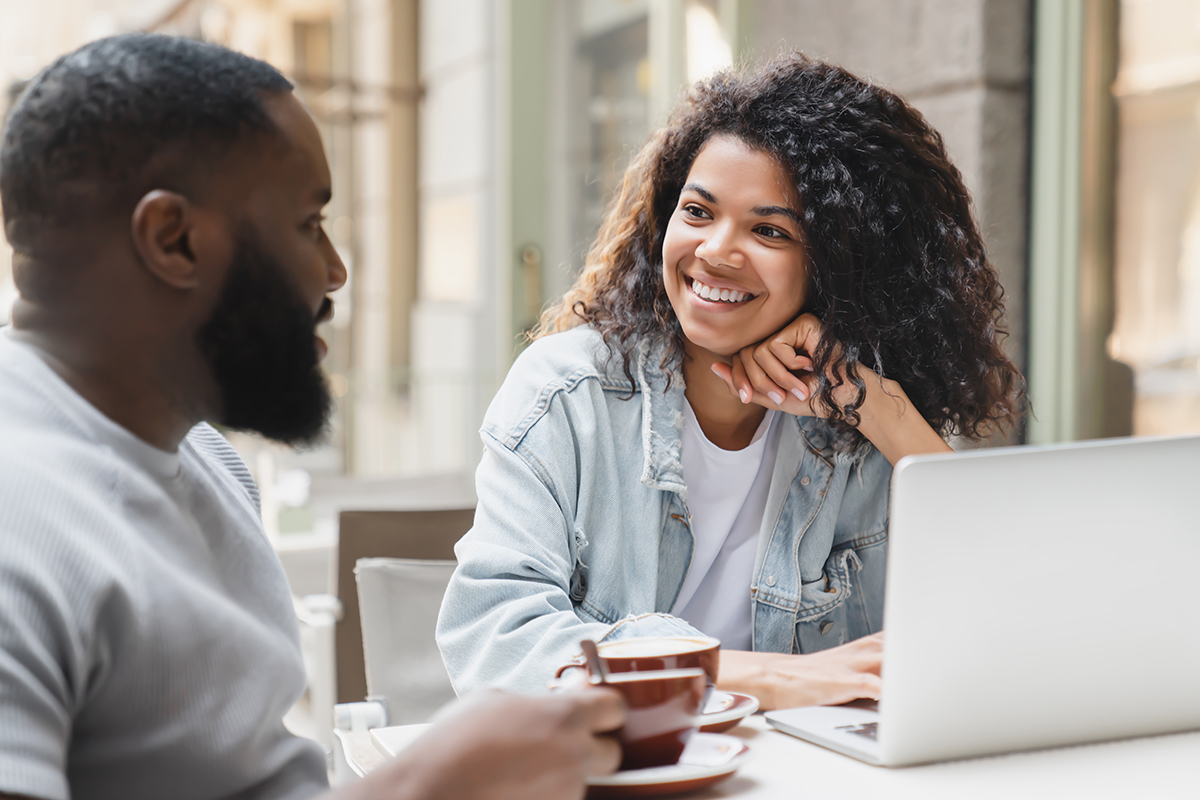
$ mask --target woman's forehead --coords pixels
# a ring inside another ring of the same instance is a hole
[[[731,195],[756,196],[755,203],[770,202],[777,205],[782,204],[798,208],[795,188],[788,173],[773,155],[730,134],[717,134],[706,141],[698,152],[689,169],[685,185],[690,188],[701,188],[716,198],[712,202],[723,202],[719,189],[731,200]]]

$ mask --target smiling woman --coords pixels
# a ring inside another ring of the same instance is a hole
[[[891,465],[906,455],[949,450],[942,435],[980,436],[1012,418],[1019,405],[1021,378],[1001,348],[1003,310],[999,281],[984,253],[965,189],[936,132],[898,96],[833,67],[795,53],[742,76],[728,71],[700,84],[630,165],[577,284],[543,318],[534,342],[516,363],[485,418],[476,525],[456,548],[460,566],[448,589],[439,623],[439,642],[458,690],[493,684],[534,690],[575,654],[579,641],[703,633],[723,640],[719,687],[757,695],[766,708],[877,697],[882,649],[882,606]]]

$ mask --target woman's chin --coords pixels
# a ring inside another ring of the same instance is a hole
[[[696,320],[680,314],[679,317],[687,348],[695,350],[701,350],[726,359],[735,355],[744,348],[754,345],[771,335],[791,321],[791,317],[783,320],[775,328],[759,319],[748,321],[750,324],[705,324],[709,320]],[[718,322],[725,323],[725,319]]]
[[[704,354],[722,361],[728,361],[742,349],[755,342],[720,338],[698,336],[694,338],[688,336],[685,329],[686,350],[694,357]]]

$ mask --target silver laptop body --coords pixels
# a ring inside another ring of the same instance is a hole
[[[882,695],[877,711],[864,704],[782,710],[765,714],[776,728],[871,763],[896,766],[1200,728],[1200,436],[1111,440],[1041,447],[1015,447],[903,459],[892,476]]]

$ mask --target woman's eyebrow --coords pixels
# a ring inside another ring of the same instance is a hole
[[[757,206],[751,209],[751,213],[757,216],[767,217],[777,215],[781,215],[789,218],[797,224],[802,224],[800,216],[796,211],[788,207],[773,205]],[[682,187],[681,192],[692,191],[699,195],[707,202],[717,204],[717,199],[713,194],[696,183],[687,183]]]
[[[681,190],[681,194],[689,190],[698,194],[706,201],[710,203],[717,203],[716,197],[697,183],[688,183],[683,186]]]
[[[770,205],[768,206],[758,206],[751,209],[751,213],[764,217],[778,215],[786,216],[798,224],[802,224],[800,216],[797,212],[790,208],[781,206]]]

